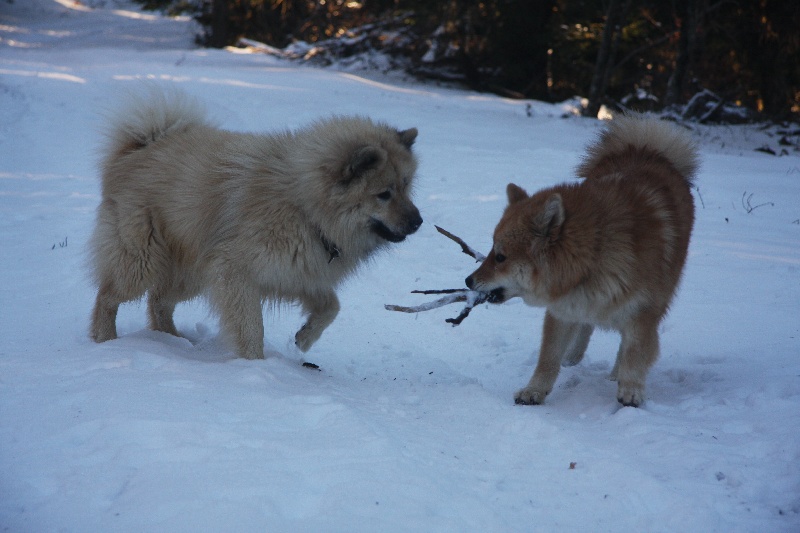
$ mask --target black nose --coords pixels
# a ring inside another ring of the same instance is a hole
[[[473,288],[474,282],[474,281],[471,275],[465,279],[465,283],[468,288],[471,289]]]
[[[422,217],[421,217],[418,212],[415,217],[411,220],[410,225],[410,233],[413,233],[417,231],[421,225],[422,225],[423,221]]]

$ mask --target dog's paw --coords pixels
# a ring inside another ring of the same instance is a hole
[[[321,331],[316,330],[318,329],[306,324],[295,334],[295,345],[304,353],[308,351],[311,347],[321,336]]]
[[[265,359],[265,355],[262,353],[257,353],[253,352],[255,353],[246,353],[242,354],[242,358],[249,360],[261,360]]]
[[[618,386],[617,400],[624,406],[639,407],[644,401],[644,386],[636,384],[620,382]]]
[[[94,342],[99,343],[105,342],[110,340],[114,340],[117,338],[116,334],[109,334],[100,332],[102,333],[90,333],[90,337]]]
[[[95,324],[90,332],[90,338],[97,343],[107,342],[106,341],[117,339],[117,336],[115,324],[111,323],[112,324]]]
[[[543,403],[546,396],[549,392],[537,390],[531,387],[526,387],[517,392],[514,396],[515,404],[520,405],[539,405]]]

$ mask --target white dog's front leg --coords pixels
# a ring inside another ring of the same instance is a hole
[[[218,311],[223,332],[234,345],[238,356],[247,359],[263,359],[264,330],[262,312],[262,307],[258,287],[249,282],[247,276],[234,269],[226,270],[220,269],[210,295],[212,306]]]
[[[301,299],[304,311],[308,313],[308,318],[306,322],[296,334],[295,338],[295,342],[298,348],[304,352],[308,351],[313,344],[319,339],[323,332],[333,321],[338,314],[340,306],[337,296],[333,291],[326,293],[305,296]]]

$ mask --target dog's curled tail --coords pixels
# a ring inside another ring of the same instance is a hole
[[[613,118],[595,142],[588,147],[586,155],[577,169],[578,176],[590,178],[618,171],[617,164],[623,160],[630,163],[630,156],[639,153],[645,160],[654,153],[664,157],[682,175],[689,185],[693,184],[699,165],[698,151],[695,143],[687,132],[683,131],[678,125],[653,117],[632,113]]]
[[[143,91],[127,94],[117,109],[107,114],[107,125],[105,133],[107,140],[104,152],[107,158],[113,158],[145,147],[177,131],[182,131],[192,126],[209,124],[205,109],[196,99],[179,90],[148,86]]]

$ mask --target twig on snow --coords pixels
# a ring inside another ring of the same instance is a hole
[[[760,207],[768,205],[774,207],[775,204],[772,202],[766,202],[756,205],[752,205],[752,200],[754,193],[747,194],[746,190],[743,194],[741,202],[743,207],[748,215],[749,214],[756,209]]]
[[[427,311],[457,302],[466,302],[465,306],[457,317],[446,319],[446,322],[454,326],[459,325],[470,313],[475,306],[488,302],[492,303],[497,301],[497,295],[493,293],[463,289],[443,289],[441,290],[418,290],[410,291],[414,294],[437,295],[446,295],[438,299],[415,306],[404,306],[387,304],[383,307],[388,310],[409,313],[415,313]],[[434,226],[440,233],[454,241],[460,245],[463,253],[472,257],[479,263],[486,258],[467,244],[460,238],[438,226]]]

